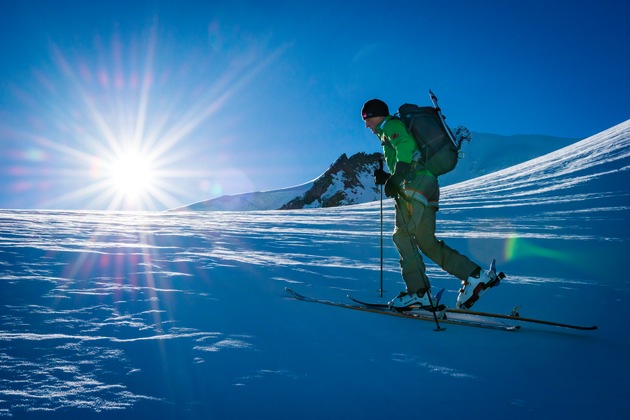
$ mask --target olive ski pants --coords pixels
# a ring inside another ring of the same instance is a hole
[[[400,255],[400,263],[402,274],[408,293],[423,293],[430,288],[430,283],[426,273],[426,268],[419,250],[426,256],[447,272],[461,280],[466,280],[478,266],[467,257],[446,245],[443,241],[437,240],[435,236],[437,203],[426,205],[418,200],[405,201],[398,198],[396,208],[395,229],[393,235],[393,241]]]

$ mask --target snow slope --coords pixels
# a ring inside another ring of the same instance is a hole
[[[296,197],[301,195],[308,191],[312,186],[314,181],[299,185],[278,190],[248,193],[222,196],[215,199],[204,201],[173,209],[173,211],[241,211],[264,210],[273,210],[278,209],[283,205]]]
[[[502,206],[508,205],[513,206],[551,204],[567,201],[589,201],[588,206],[597,207],[597,200],[615,195],[618,188],[626,189],[625,181],[628,177],[628,167],[627,162],[630,155],[629,140],[627,133],[628,122],[618,125],[597,136],[591,137],[540,157],[515,166],[464,182],[459,185],[445,188],[445,193],[450,203],[464,204],[473,201],[480,205],[488,205],[499,199]],[[595,184],[599,180],[604,180],[605,184]],[[467,196],[473,194],[473,199]],[[480,195],[481,201],[476,197]]]
[[[623,260],[630,250],[630,183],[630,120],[561,151],[486,177],[444,188],[438,224],[438,236],[484,265],[494,258],[509,278],[478,301],[475,309],[504,312],[522,304],[521,315],[599,326],[597,331],[583,332],[526,325],[516,334],[451,326],[436,334],[429,323],[369,314],[297,301],[285,295],[286,285],[314,297],[343,300],[348,293],[377,301],[380,276],[380,203],[291,211],[133,213],[38,211],[0,211],[0,415],[34,419],[102,418],[207,419],[277,418],[285,419],[425,417],[486,419],[587,418],[625,419],[630,413],[630,369],[627,360],[630,338],[625,318],[630,287]],[[394,212],[390,200],[385,202],[384,281],[387,297],[402,289],[396,253],[389,237]],[[458,282],[430,263],[428,269],[434,288],[446,288],[444,302],[454,304]]]
[[[462,145],[463,158],[459,161],[455,170],[440,177],[442,185],[449,185],[492,173],[539,157],[575,143],[582,139],[571,139],[540,135],[519,135],[505,136],[486,133],[473,133],[472,141],[466,142]]]

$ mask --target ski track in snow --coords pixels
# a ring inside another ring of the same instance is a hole
[[[575,383],[565,385],[572,393],[598,379],[628,391],[628,369],[616,347],[627,350],[628,338],[613,336],[617,323],[585,338],[560,333],[516,332],[521,348],[510,348],[510,339],[493,332],[473,332],[452,327],[437,339],[428,325],[411,325],[361,314],[348,314],[286,299],[281,290],[292,284],[320,297],[343,299],[348,292],[374,296],[380,268],[380,203],[347,207],[291,211],[176,213],[129,213],[58,211],[0,211],[0,285],[2,292],[0,319],[0,415],[91,413],[127,414],[188,412],[193,418],[214,412],[219,417],[260,414],[281,416],[264,402],[282,401],[277,392],[302,400],[314,418],[342,404],[324,388],[350,401],[373,397],[374,386],[383,392],[382,382],[406,382],[413,378],[453,389],[453,396],[473,387],[507,380],[501,370],[485,360],[483,370],[460,362],[459,341],[479,337],[506,351],[492,355],[497,366],[519,370],[504,352],[523,357],[529,341],[550,347],[538,357],[542,363],[556,362],[555,372],[572,373],[570,366],[557,359],[556,349],[574,348],[576,354],[584,356],[581,346],[603,352],[601,343],[588,345],[593,336],[613,342],[604,354],[587,354],[604,366],[583,369]],[[491,254],[508,273],[505,285],[483,298],[485,309],[506,311],[504,300],[514,304],[528,303],[530,315],[581,322],[612,322],[605,315],[621,314],[630,289],[615,254],[624,255],[628,252],[630,122],[562,150],[495,174],[445,188],[438,223],[438,236],[484,264]],[[555,410],[555,403],[529,389],[533,382],[515,378],[515,392],[496,390],[503,399],[496,412],[522,418]],[[592,392],[605,403],[573,402],[575,409],[565,407],[574,396],[559,392],[559,403],[568,415],[611,408],[609,419],[629,408],[619,393],[605,387]],[[401,289],[397,256],[390,237],[394,207],[385,203],[384,273],[390,296]],[[446,287],[445,299],[454,300],[459,283],[430,262],[427,269],[435,287]],[[353,347],[355,342],[371,350],[347,356],[339,346]],[[384,401],[394,405],[408,400],[403,396],[385,395]],[[231,408],[236,401],[248,401],[257,408]],[[341,368],[342,376],[332,381],[326,375]],[[304,402],[309,392],[322,402],[318,404]],[[482,343],[468,341],[476,351],[486,351]],[[540,376],[552,384],[556,381],[538,367]],[[419,327],[417,339],[408,334],[412,326]],[[585,299],[593,310],[581,312]],[[605,363],[622,363],[616,371]],[[359,409],[367,418],[376,413]],[[352,380],[342,377],[349,373],[358,376]],[[366,372],[379,372],[378,380]],[[442,339],[451,344],[439,348]]]

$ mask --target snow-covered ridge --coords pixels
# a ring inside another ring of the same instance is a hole
[[[569,200],[593,200],[614,195],[617,190],[627,190],[628,172],[630,165],[630,119],[603,132],[556,151],[526,162],[483,176],[451,186],[443,188],[443,198],[449,205],[490,206],[494,203],[501,206],[535,205],[551,203],[557,204]],[[620,200],[627,203],[628,197],[623,193]],[[599,188],[598,182],[606,182],[606,188]],[[596,201],[590,206],[597,207]]]
[[[217,198],[196,203],[174,209],[174,211],[242,211],[265,210],[272,210],[277,209],[297,196],[300,196],[311,189],[314,181],[304,184],[277,190],[230,195],[222,196]]]
[[[533,181],[540,180],[543,184],[525,195],[535,196],[544,191],[563,189],[569,183],[580,183],[585,180],[578,178],[560,184],[557,177],[564,173],[569,174],[581,167],[598,166],[599,160],[618,159],[619,150],[627,149],[628,126],[627,122],[581,141],[539,135],[503,136],[488,134],[474,134],[472,143],[464,145],[465,158],[460,161],[455,171],[440,177],[443,193],[442,197],[464,203],[484,192],[489,200],[497,199],[495,195],[486,195],[494,189],[508,190],[508,195],[518,196],[517,190]],[[381,157],[380,153],[358,153],[348,158],[344,153],[319,177],[301,185],[283,189],[224,196],[203,201],[174,209],[176,211],[245,211],[333,207],[367,203],[380,200],[380,191],[374,184],[372,175]],[[564,161],[568,162],[573,154],[577,154],[575,162],[561,170]],[[462,182],[455,187],[449,184]],[[506,198],[502,191],[502,198]]]
[[[257,192],[226,196],[208,200],[174,209],[176,211],[237,211],[293,209],[333,207],[370,202],[376,200],[381,196],[379,190],[374,184],[373,173],[381,156],[379,153],[368,154],[364,153],[358,153],[348,158],[344,153],[319,177],[307,183],[290,188],[261,192]]]

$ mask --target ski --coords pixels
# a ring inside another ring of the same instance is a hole
[[[416,308],[408,311],[400,311],[392,309],[387,305],[378,304],[374,305],[350,299],[354,303],[339,302],[308,297],[297,292],[288,287],[284,289],[291,296],[299,300],[342,308],[366,312],[386,315],[404,318],[431,322],[435,322],[434,314],[429,311]],[[520,327],[500,321],[488,319],[484,319],[481,317],[472,317],[467,314],[452,314],[454,315],[439,319],[440,324],[447,324],[497,330],[506,331],[517,331]]]
[[[463,313],[475,316],[480,316],[492,318],[509,320],[513,321],[540,324],[550,326],[580,330],[596,330],[599,328],[594,325],[590,326],[578,325],[563,323],[552,321],[523,317],[517,314],[512,315],[508,315],[476,311],[457,309],[446,309],[447,313],[459,314]]]
[[[599,328],[596,326],[587,326],[570,324],[525,317],[521,317],[518,313],[517,308],[514,309],[512,314],[502,314],[486,312],[467,310],[462,309],[446,308],[445,311],[448,314],[464,314],[475,317],[481,317],[499,319],[503,319],[518,322],[532,323],[556,327],[580,330],[595,330]],[[389,307],[389,305],[384,303],[371,303],[359,300],[349,296],[352,301],[358,304],[379,309],[384,309]],[[417,308],[411,307],[412,310]]]

